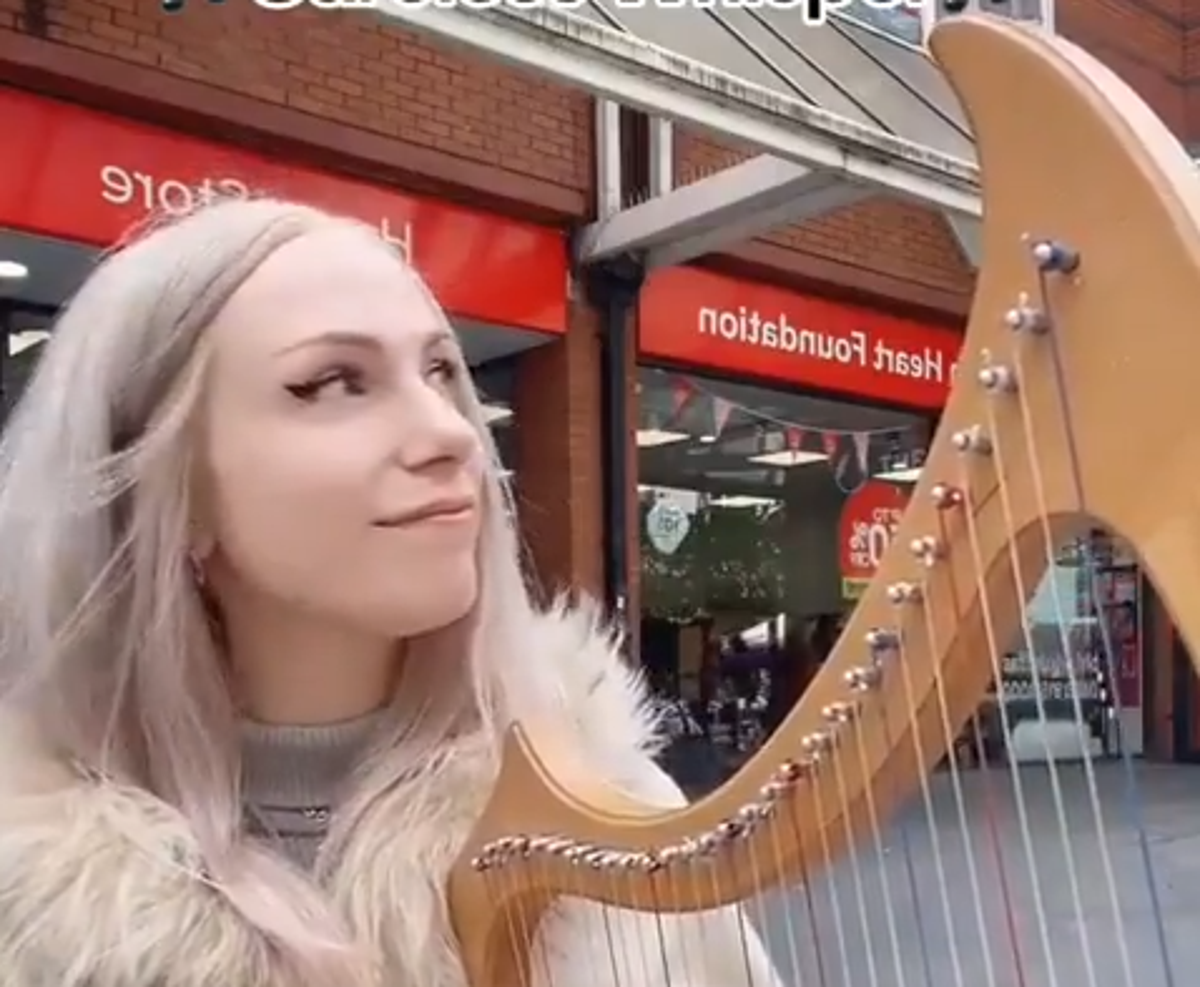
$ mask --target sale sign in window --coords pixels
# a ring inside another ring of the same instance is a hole
[[[857,600],[874,575],[884,553],[890,544],[909,499],[909,488],[878,480],[867,483],[849,497],[843,507],[839,527],[839,550],[843,599]]]

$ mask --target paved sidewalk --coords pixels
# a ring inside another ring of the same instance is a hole
[[[1009,767],[1001,765],[960,774],[983,905],[985,937],[981,938],[976,903],[950,775],[942,771],[930,782],[947,893],[943,896],[924,802],[918,797],[886,833],[882,866],[873,845],[858,847],[865,910],[859,908],[853,869],[845,858],[832,877],[814,880],[812,913],[799,889],[764,903],[757,920],[788,982],[815,987],[1162,987],[1168,985],[1139,842],[1127,792],[1127,770],[1119,761],[1094,766],[1107,839],[1120,900],[1120,919],[1114,916],[1089,789],[1080,764],[1058,766],[1081,905],[1076,908],[1067,856],[1047,767],[1023,765],[1021,777],[1052,966],[1048,960]],[[1135,776],[1163,912],[1175,987],[1193,987],[1200,982],[1200,767],[1135,763]],[[1018,970],[997,863],[997,848],[1004,865],[1019,960]],[[838,895],[848,961],[840,956],[830,886]],[[1123,936],[1128,945],[1134,984],[1127,982],[1119,948]],[[957,969],[942,903],[948,901],[957,947]],[[887,914],[894,914],[899,950],[892,950]],[[819,975],[814,938],[819,942],[824,976]],[[1087,936],[1088,969],[1081,934]],[[987,955],[991,956],[993,976],[988,976]]]

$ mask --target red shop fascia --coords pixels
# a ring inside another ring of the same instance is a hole
[[[0,228],[98,247],[108,247],[151,211],[184,212],[200,197],[216,195],[272,195],[293,199],[369,222],[408,256],[450,315],[477,322],[558,335],[566,332],[568,268],[566,245],[561,231],[315,169],[16,90],[0,88],[0,116],[5,134],[0,162]]]
[[[654,272],[640,296],[638,341],[639,359],[799,390],[812,391],[937,417],[946,403],[963,340],[962,331],[917,321],[873,308],[841,302],[694,267],[684,267]]]

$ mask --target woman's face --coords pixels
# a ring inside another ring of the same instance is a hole
[[[474,606],[478,584],[476,548],[479,533],[484,462],[480,438],[452,401],[452,381],[464,370],[458,347],[413,275],[382,245],[355,229],[334,229],[307,235],[279,249],[241,287],[211,329],[213,355],[202,421],[203,442],[199,553],[222,596],[266,601],[356,631],[399,638],[424,633],[458,620]]]

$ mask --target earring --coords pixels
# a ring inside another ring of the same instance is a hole
[[[187,556],[188,564],[194,584],[198,589],[203,590],[206,585],[206,575],[203,564],[198,555],[194,552],[189,552]]]

